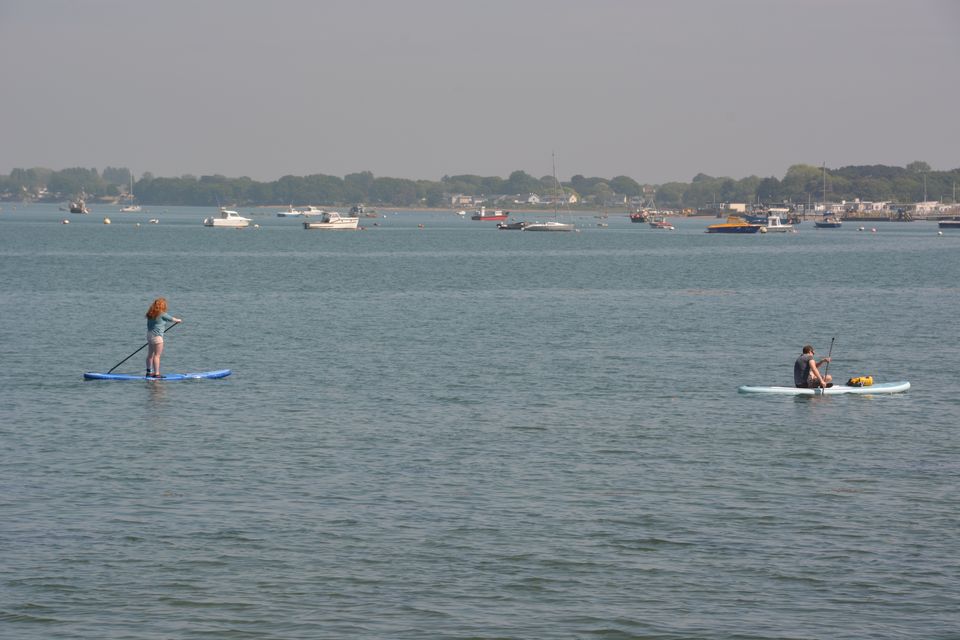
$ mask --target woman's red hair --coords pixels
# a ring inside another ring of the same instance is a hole
[[[154,300],[146,314],[146,318],[156,318],[167,311],[167,303],[165,299],[161,297]]]

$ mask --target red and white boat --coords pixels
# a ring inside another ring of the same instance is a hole
[[[674,230],[675,228],[673,224],[666,220],[666,217],[658,216],[649,222],[649,226],[655,229],[670,230]]]
[[[509,217],[510,212],[498,209],[490,211],[481,206],[479,210],[475,211],[470,220],[493,221],[501,221],[505,220]]]

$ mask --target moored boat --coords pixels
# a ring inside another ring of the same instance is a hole
[[[83,198],[77,198],[77,199],[69,203],[69,209],[70,213],[81,214],[88,214],[89,210],[87,207]]]
[[[324,212],[319,221],[312,222],[308,221],[303,223],[304,229],[346,230],[355,230],[358,228],[359,218],[352,216],[342,216],[337,212]]]
[[[471,220],[488,221],[499,221],[506,220],[511,212],[498,209],[489,211],[484,207],[482,206],[471,216]]]
[[[240,228],[249,226],[251,219],[241,216],[238,212],[221,207],[218,216],[211,216],[206,218],[203,222],[204,226],[213,227]]]
[[[359,203],[352,206],[349,212],[350,216],[377,218],[379,217],[379,213],[374,209],[367,208],[363,203]]]
[[[140,205],[133,204],[131,205],[122,206],[120,209],[121,212],[139,212],[142,210]]]
[[[308,205],[301,209],[296,209],[291,206],[285,211],[278,212],[277,217],[312,217],[325,215],[326,211],[312,205]]]
[[[575,225],[571,223],[565,223],[557,221],[549,221],[545,222],[537,222],[529,223],[522,229],[525,231],[561,232],[567,232],[575,230]]]
[[[706,229],[706,233],[758,233],[764,225],[754,223],[750,223],[738,216],[729,216],[726,222],[709,225]]]
[[[779,216],[773,215],[767,218],[765,229],[766,232],[794,233],[796,231],[792,224],[784,224]]]
[[[953,220],[940,220],[938,223],[938,227],[942,229],[960,229],[960,219],[955,219]]]
[[[842,226],[842,222],[839,218],[831,216],[827,216],[821,220],[816,220],[814,223],[816,228],[839,228]]]
[[[664,230],[676,230],[673,224],[666,220],[666,218],[662,216],[658,216],[649,222],[649,225],[651,228]]]
[[[524,230],[528,224],[526,221],[516,221],[512,222],[497,222],[497,228],[503,230]]]

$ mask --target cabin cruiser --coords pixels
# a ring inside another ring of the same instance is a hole
[[[308,221],[303,223],[304,229],[352,230],[358,229],[359,218],[352,216],[342,216],[337,212],[324,212],[320,220],[312,222]]]
[[[238,212],[221,207],[218,216],[211,216],[203,220],[204,226],[213,227],[243,228],[249,226],[251,219],[240,216]]]
[[[772,215],[768,217],[764,228],[766,232],[779,232],[792,233],[797,232],[792,224],[784,224],[779,215]]]

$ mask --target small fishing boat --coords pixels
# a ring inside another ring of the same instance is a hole
[[[821,220],[816,220],[814,223],[816,228],[839,228],[842,226],[842,222],[839,218],[831,216],[827,216]]]
[[[765,228],[765,232],[795,233],[796,231],[792,224],[784,224],[780,217],[776,215],[772,215],[767,218]]]
[[[367,208],[363,203],[359,203],[352,206],[349,212],[350,216],[359,217],[379,218],[379,213],[374,209]]]
[[[649,225],[651,228],[663,230],[675,230],[675,226],[668,221],[662,216],[658,216],[649,222]]]
[[[726,222],[707,226],[706,233],[758,233],[764,225],[754,223],[750,223],[738,216],[729,216]]]
[[[320,220],[313,222],[309,221],[302,223],[305,229],[344,230],[355,230],[358,228],[359,218],[355,217],[342,216],[337,212],[324,212]]]
[[[89,214],[89,210],[86,205],[84,200],[82,197],[78,197],[77,199],[69,203],[69,209],[70,213],[81,214]]]
[[[221,207],[219,210],[219,215],[207,217],[203,222],[204,226],[213,227],[240,228],[249,226],[251,219],[240,216],[238,212]]]
[[[471,220],[480,221],[500,221],[505,220],[509,217],[510,213],[509,211],[504,211],[499,209],[488,211],[485,207],[481,206],[471,217]]]

